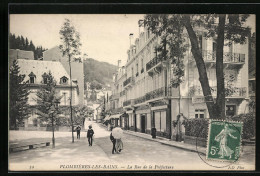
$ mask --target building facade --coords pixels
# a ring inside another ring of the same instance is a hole
[[[80,105],[84,105],[85,101],[84,100],[84,69],[83,62],[76,62],[72,61],[71,64],[71,71],[72,81],[77,82],[78,87],[79,91],[79,103]],[[69,69],[70,71],[68,59],[69,58],[62,56],[62,52],[60,50],[58,46],[57,46],[43,52],[43,60],[46,61],[56,61],[60,62],[65,69],[68,75],[70,74]]]
[[[61,63],[56,61],[46,61],[36,60],[18,59],[18,64],[20,68],[20,74],[26,75],[24,81],[28,83],[28,88],[30,92],[28,99],[28,103],[30,107],[30,113],[28,119],[24,119],[24,130],[45,130],[47,127],[40,128],[41,126],[40,121],[36,119],[38,118],[37,111],[37,98],[36,94],[44,84],[47,84],[47,80],[46,80],[44,75],[47,75],[50,71],[56,82],[56,92],[59,97],[61,95],[60,106],[69,108],[70,102],[70,79],[65,69]],[[77,82],[72,82],[72,106],[76,106],[79,105],[79,91],[78,87]],[[63,118],[67,118],[66,116]]]
[[[185,70],[183,81],[177,89],[170,86],[173,76],[173,69],[170,60],[161,59],[157,57],[154,48],[161,41],[144,26],[144,30],[130,47],[128,51],[127,64],[123,67],[119,67],[118,71],[115,75],[112,97],[110,101],[110,111],[117,109],[122,110],[117,114],[122,114],[120,117],[120,125],[126,129],[144,133],[150,133],[152,128],[156,128],[157,135],[170,139],[175,136],[173,126],[173,121],[177,120],[177,115],[181,113],[188,118],[209,118],[209,114],[206,105],[199,80],[199,76],[195,61],[191,52],[191,48],[188,48],[183,59]],[[224,68],[226,93],[226,115],[231,116],[246,112],[247,111],[248,97],[248,39],[245,45],[232,43],[224,46]],[[212,90],[213,99],[216,97],[216,43],[215,39],[205,37],[203,28],[197,28],[196,30],[201,48],[207,71],[210,86]],[[187,43],[190,47],[189,39],[187,38]]]

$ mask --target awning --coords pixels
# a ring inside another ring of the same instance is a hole
[[[105,121],[110,120],[110,116],[108,114],[103,120]]]
[[[113,119],[119,119],[122,114],[115,114],[117,115],[111,115],[110,118],[111,119],[115,118]]]

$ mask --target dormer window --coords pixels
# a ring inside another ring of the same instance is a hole
[[[42,75],[43,79],[43,84],[47,84],[48,82],[47,74],[45,73]]]
[[[36,75],[32,72],[28,75],[30,78],[30,83],[32,84],[36,83],[35,82]]]
[[[67,84],[68,80],[69,79],[65,76],[63,76],[60,80],[60,84]]]

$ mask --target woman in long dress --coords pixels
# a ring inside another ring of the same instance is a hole
[[[218,154],[221,155],[220,158],[225,158],[223,157],[228,156],[230,159],[231,157],[234,152],[233,150],[229,148],[227,144],[228,136],[229,136],[234,139],[237,139],[237,137],[233,136],[234,135],[230,134],[234,132],[234,130],[228,128],[228,124],[225,124],[224,128],[215,138],[216,141],[220,142],[219,145],[220,149]]]

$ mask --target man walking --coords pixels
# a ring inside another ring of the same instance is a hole
[[[92,146],[92,143],[94,132],[91,125],[89,125],[89,128],[87,133],[88,143],[89,141],[89,146]]]
[[[80,139],[80,133],[81,127],[79,126],[76,127],[77,135],[77,139]]]
[[[115,151],[116,153],[115,143],[116,145],[116,139],[113,137],[112,132],[111,133],[110,136],[111,143],[112,141],[113,144],[112,153],[113,155]],[[111,127],[111,130],[112,131],[113,127]]]

